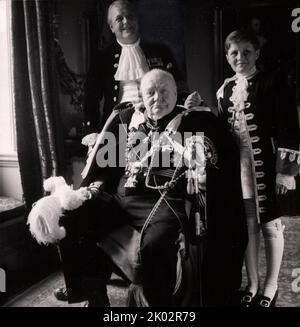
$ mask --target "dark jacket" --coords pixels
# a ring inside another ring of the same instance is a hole
[[[87,78],[85,88],[84,115],[85,124],[87,133],[100,131],[112,110],[118,103],[119,87],[119,81],[114,80],[114,76],[117,70],[122,47],[115,41],[113,44],[100,51],[96,57],[95,61],[91,65]],[[166,70],[173,74],[176,81],[179,81],[183,79],[179,71],[176,66],[176,63],[169,49],[165,46],[161,44],[147,43],[141,41],[140,45],[146,57],[150,69],[157,68]],[[103,110],[100,114],[100,102],[104,98]]]
[[[294,97],[286,82],[285,78],[277,73],[263,73],[259,72],[253,78],[248,81],[249,85],[248,90],[249,93],[246,105],[244,110],[248,134],[249,145],[252,153],[252,165],[254,168],[254,175],[255,195],[257,206],[257,214],[261,223],[265,223],[274,219],[284,214],[280,209],[278,201],[279,199],[275,193],[275,188],[276,172],[295,176],[299,172],[300,162],[299,143],[300,137],[298,116]],[[220,117],[227,125],[229,130],[232,130],[233,116],[234,115],[233,104],[230,99],[236,82],[232,80],[224,86],[224,97],[219,99],[220,111]]]

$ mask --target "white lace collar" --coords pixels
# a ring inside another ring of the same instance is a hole
[[[121,46],[122,50],[117,71],[114,77],[115,80],[124,81],[135,81],[141,78],[145,73],[149,71],[149,67],[145,56],[140,46],[140,38],[133,44],[122,44],[121,42],[117,41]]]

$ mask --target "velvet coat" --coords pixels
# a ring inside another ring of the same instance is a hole
[[[299,124],[294,94],[291,91],[285,78],[277,72],[267,73],[259,72],[248,81],[248,90],[249,95],[245,104],[244,116],[246,121],[248,143],[251,153],[251,163],[253,171],[253,180],[257,215],[259,223],[265,223],[287,213],[287,207],[283,211],[281,201],[285,201],[286,196],[277,196],[275,193],[275,187],[276,173],[280,173],[294,176],[298,175],[300,164],[299,139],[300,140]],[[233,132],[233,125],[235,111],[231,97],[236,83],[234,78],[226,80],[223,86],[223,94],[219,96],[219,113],[221,118],[227,126],[228,130]],[[289,194],[295,191],[288,191]]]

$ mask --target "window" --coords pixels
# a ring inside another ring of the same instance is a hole
[[[3,155],[8,156],[16,155],[15,133],[14,126],[14,118],[12,105],[11,84],[10,46],[9,37],[9,26],[10,18],[9,20],[10,10],[10,0],[0,0],[0,156],[3,157]]]

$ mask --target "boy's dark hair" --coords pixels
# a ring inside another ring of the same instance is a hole
[[[232,32],[226,37],[224,47],[226,55],[232,43],[249,42],[253,45],[254,49],[257,50],[260,48],[259,42],[256,36],[251,31],[247,30],[236,30]]]

